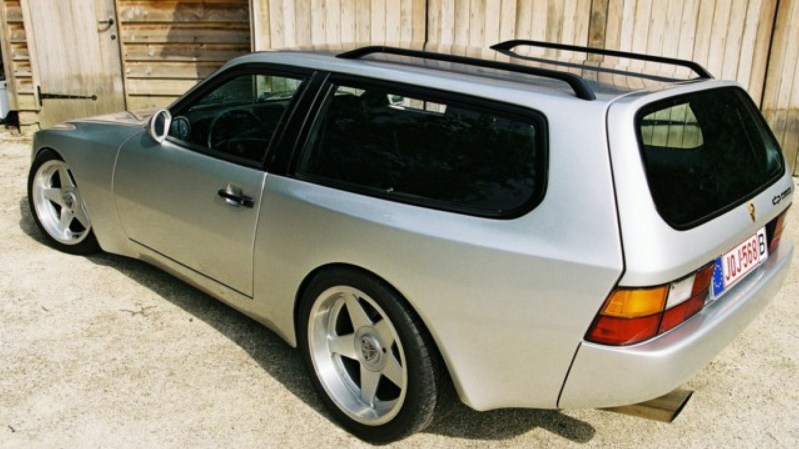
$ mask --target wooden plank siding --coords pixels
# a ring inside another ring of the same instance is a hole
[[[588,41],[588,33],[591,14],[591,0],[547,0],[540,1],[506,0],[499,2],[488,0],[429,0],[428,23],[428,40],[432,43],[460,46],[487,47],[497,42],[515,38],[533,39],[579,45],[586,45]]]
[[[24,134],[29,134],[36,130],[38,121],[36,113],[40,108],[38,100],[35,93],[30,56],[20,0],[0,0],[0,24],[3,28],[2,32],[3,40],[1,48],[7,85],[10,109],[18,111],[21,130]]]
[[[693,60],[703,65],[717,78],[737,80],[746,88],[757,103],[761,102],[773,21],[777,0],[672,0],[665,2],[650,0],[594,0],[591,27],[591,42],[593,46]]]
[[[151,0],[116,0],[122,50],[127,108],[131,110],[147,109],[166,106],[199,81],[230,59],[250,51],[250,38],[249,5],[247,0],[189,0],[173,1]]]
[[[341,48],[365,43],[390,44],[427,43],[428,48],[507,60],[491,52],[475,52],[467,47],[485,48],[494,43],[515,37],[624,50],[695,60],[709,69],[716,77],[740,81],[763,111],[782,145],[790,164],[795,165],[799,148],[799,0],[339,0],[115,0],[127,108],[134,110],[165,106],[226,61],[247,51],[318,46]],[[0,0],[0,42],[7,78],[10,104],[30,126],[35,121],[39,103],[36,97],[37,69],[23,11],[27,0]],[[639,85],[640,81],[621,76],[568,69],[587,76],[597,76],[605,82]],[[615,64],[634,70],[652,69],[653,65],[635,61],[618,60]],[[553,50],[527,50],[526,55],[554,57]],[[558,58],[583,57],[564,52]],[[603,58],[588,58],[589,64]]]
[[[769,69],[765,83],[762,109],[783,149],[786,159],[796,167],[799,166],[799,0],[781,0],[775,27],[773,42],[769,59]],[[799,174],[799,170],[795,170],[794,174]]]
[[[718,78],[739,80],[759,104],[761,96],[776,0],[672,0],[668,1],[642,0],[505,0],[498,2],[487,0],[429,0],[428,35],[430,42],[458,46],[487,47],[499,41],[516,38],[548,41],[585,46],[585,45],[694,60],[705,66]],[[527,54],[571,59],[579,56],[571,53],[528,49]],[[633,70],[652,70],[655,65],[638,61],[618,61]]]
[[[268,50],[326,45],[336,48],[346,45],[376,43],[382,44],[421,43],[425,40],[426,27],[425,0],[251,0],[252,41],[254,50]]]

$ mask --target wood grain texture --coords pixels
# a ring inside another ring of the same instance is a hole
[[[366,43],[397,44],[429,41],[432,46],[444,45],[461,52],[460,46],[486,47],[496,42],[513,38],[536,39],[692,59],[706,66],[716,77],[738,80],[762,107],[787,153],[796,149],[794,111],[799,111],[799,0],[488,0],[91,0],[98,4],[109,1],[115,4],[127,105],[161,105],[185,87],[209,75],[226,60],[251,50],[268,50],[315,45],[347,46]],[[35,50],[24,12],[26,5],[45,4],[38,0],[0,0],[0,39],[11,104],[26,111],[38,109],[35,91],[45,52]],[[688,74],[671,68],[618,59],[619,67],[636,67],[677,76]],[[640,82],[627,77],[587,72],[583,75],[635,88]],[[67,15],[65,8],[52,15],[75,26],[86,20]],[[527,50],[528,54],[554,56],[554,51]],[[583,57],[565,52],[561,57]],[[77,52],[72,59],[82,61]]]
[[[26,31],[20,0],[1,0],[0,5],[0,48],[7,84],[7,92],[10,110],[23,111],[36,111],[40,109],[38,101],[34,96],[33,81],[33,73],[30,58],[30,52],[27,41],[28,37]]]
[[[119,14],[120,20],[124,23],[175,23],[185,22],[196,23],[207,22],[238,23],[249,21],[249,6],[246,1],[226,0],[211,1],[203,0],[192,1],[188,0],[175,1],[161,0],[119,0],[118,4],[120,9]]]
[[[261,45],[270,46],[276,29],[282,33],[284,24],[283,19],[292,17],[290,11],[279,10],[280,27],[272,26],[270,19],[275,11],[263,8],[264,4],[245,0],[196,0],[174,1],[148,0],[116,0],[120,22],[120,32],[126,92],[126,104],[128,108],[138,110],[157,107],[163,107],[232,58],[249,52],[253,44],[251,39],[257,39]],[[310,35],[300,39],[309,40]]]
[[[21,0],[21,5],[24,25],[26,30],[26,42],[30,50],[31,89],[36,96],[40,92],[52,95],[93,97],[89,99],[65,99],[39,98],[41,108],[38,119],[43,128],[65,120],[103,114],[121,110],[125,108],[121,63],[116,25],[103,26],[97,21],[115,17],[114,0],[74,0],[66,3],[56,0]],[[23,91],[21,84],[19,92]]]
[[[799,155],[799,21],[799,0],[781,0],[779,4],[780,8],[777,12],[776,23],[766,79],[762,103],[762,108],[782,147],[786,160],[789,164],[793,164],[794,174],[799,174],[797,167]]]
[[[257,51],[302,48],[310,46],[331,46],[335,48],[372,43],[395,44],[424,41],[426,30],[426,0],[251,0],[252,20],[252,48]],[[431,8],[438,7],[436,0],[431,0]]]

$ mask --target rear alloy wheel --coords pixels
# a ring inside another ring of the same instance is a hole
[[[93,234],[89,217],[79,189],[69,166],[53,151],[44,151],[37,156],[31,169],[28,181],[28,199],[36,224],[51,245],[64,252],[75,254],[90,254],[99,250],[99,246]]]
[[[300,342],[309,370],[314,377],[314,385],[325,403],[347,429],[362,439],[373,441],[389,441],[399,439],[427,426],[432,419],[438,400],[440,370],[437,356],[429,336],[404,301],[390,288],[374,278],[347,270],[332,270],[316,277],[307,288],[301,305]]]

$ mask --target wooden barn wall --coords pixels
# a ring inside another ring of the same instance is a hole
[[[4,68],[6,76],[10,110],[19,111],[20,125],[24,132],[37,123],[36,113],[39,109],[38,101],[35,95],[32,66],[23,17],[21,5],[19,0],[0,0],[0,19],[3,39],[1,48]]]
[[[430,0],[429,22],[431,42],[486,47],[503,40],[519,38],[592,46],[694,60],[705,66],[717,77],[737,80],[747,87],[754,99],[759,103],[762,92],[776,0],[538,0],[534,1],[508,0],[497,2],[486,0]]]
[[[120,29],[127,107],[131,110],[147,109],[167,105],[231,58],[251,51],[249,0],[116,0]]]
[[[253,50],[263,50],[298,47],[313,45],[336,45],[342,43],[390,43],[424,42],[426,26],[425,15],[426,0],[251,0],[252,15]]]
[[[229,59],[247,51],[346,43],[419,43],[427,41],[431,45],[484,47],[514,37],[610,48],[691,59],[703,64],[718,78],[739,80],[763,109],[791,164],[795,164],[799,139],[799,0],[361,0],[115,0],[119,25],[127,108],[140,109],[166,105]],[[34,122],[38,104],[34,91],[36,71],[31,62],[25,24],[19,0],[0,0],[2,47],[11,104],[25,123]]]
[[[504,40],[519,38],[583,45],[587,43],[591,5],[592,0],[539,0],[535,1],[515,0],[494,1],[488,0],[429,0],[429,42],[477,47],[486,47]]]
[[[770,57],[769,68],[766,79],[762,108],[776,135],[782,146],[787,159],[795,164],[796,168],[794,174],[799,175],[799,0],[780,0]]]
[[[667,2],[651,0],[594,0],[592,28],[590,44],[628,51],[660,55],[696,61],[705,67],[717,78],[738,80],[748,91],[756,103],[760,103],[762,94],[774,15],[777,0],[671,0]]]

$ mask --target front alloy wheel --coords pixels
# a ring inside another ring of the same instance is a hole
[[[31,169],[28,182],[28,199],[36,224],[51,244],[60,250],[75,254],[86,254],[97,251],[99,248],[92,232],[91,223],[79,189],[69,166],[56,154],[50,151],[44,151],[37,156]]]

